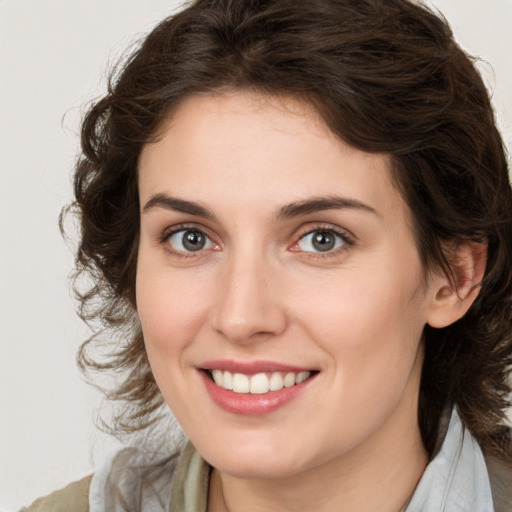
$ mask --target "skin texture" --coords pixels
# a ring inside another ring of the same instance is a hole
[[[265,97],[250,92],[189,97],[162,127],[160,138],[143,149],[139,164],[141,231],[137,273],[137,308],[152,369],[165,400],[200,453],[215,468],[211,481],[209,510],[276,510],[397,511],[411,495],[427,462],[417,423],[417,405],[422,359],[421,335],[425,324],[446,325],[462,315],[475,296],[469,285],[456,295],[447,277],[433,273],[427,280],[412,236],[410,212],[389,178],[390,161],[386,155],[364,153],[339,141],[308,106],[290,98]],[[210,360],[243,362],[268,361],[308,368],[319,372],[295,398],[267,415],[249,416],[228,412],[216,405],[206,391],[200,367]],[[358,204],[285,216],[282,209],[290,204],[335,195]],[[185,228],[202,232],[208,237],[203,250],[186,252],[180,242],[182,233],[168,235]],[[316,231],[338,231],[334,250],[318,253],[307,234]],[[195,203],[210,212],[208,218],[196,211],[176,211],[158,199],[167,196]],[[474,254],[466,247],[465,253],[471,269]],[[473,276],[463,273],[469,284]]]

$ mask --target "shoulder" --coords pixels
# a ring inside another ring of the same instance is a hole
[[[164,454],[132,447],[124,447],[108,455],[97,468],[91,482],[89,492],[89,509],[93,511],[99,511],[118,512],[128,510],[162,510],[161,503],[169,503],[175,474],[180,452]]]
[[[89,508],[88,498],[90,483],[93,476],[88,476],[78,481],[73,482],[61,489],[45,497],[37,499],[30,507],[22,509],[20,512],[88,512]]]

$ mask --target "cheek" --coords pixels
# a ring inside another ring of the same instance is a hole
[[[327,280],[316,287],[317,292],[312,292],[312,287],[306,287],[298,290],[295,294],[297,298],[297,307],[301,312],[299,318],[308,319],[305,323],[326,333],[325,340],[341,337],[356,342],[376,333],[383,337],[391,330],[418,330],[414,327],[421,323],[421,300],[418,300],[418,287],[416,278],[404,282],[378,276],[358,274],[337,279]]]
[[[362,387],[387,385],[377,378],[394,373],[399,381],[406,379],[415,360],[425,321],[424,305],[421,290],[421,267],[419,263],[411,268],[402,268],[401,272],[385,272],[385,266],[379,266],[379,272],[358,272],[348,273],[338,280],[327,279],[317,287],[318,293],[311,293],[311,288],[299,290],[296,316],[312,338],[331,358],[340,371],[335,374],[340,381],[340,389],[358,380]]]
[[[178,417],[193,417],[193,410],[189,410],[189,402],[194,403],[193,396],[186,382],[190,372],[186,359],[189,346],[193,344],[204,318],[204,301],[206,290],[198,289],[197,284],[169,272],[164,272],[161,267],[148,263],[144,258],[140,258],[137,276],[137,309],[143,333],[146,350],[151,368],[159,389],[168,405]]]
[[[204,321],[207,311],[208,298],[211,293],[211,287],[206,279],[202,279],[185,272],[179,272],[163,271],[160,266],[150,264],[141,256],[137,273],[136,293],[137,309],[148,352],[173,353],[180,349],[191,340]]]
[[[355,290],[350,285],[326,295],[324,300],[311,301],[309,311],[304,310],[304,322],[311,326],[310,335],[329,357],[335,371],[329,374],[333,391],[332,402],[339,404],[338,416],[353,418],[349,425],[345,425],[348,429],[353,428],[354,437],[364,423],[371,429],[380,424],[400,402],[410,385],[412,373],[416,386],[421,366],[421,356],[419,350],[423,325],[422,316],[414,288],[395,286],[391,288],[388,280],[382,280],[377,287],[375,280],[366,281],[361,277]]]

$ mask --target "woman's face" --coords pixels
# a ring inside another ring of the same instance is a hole
[[[363,456],[379,456],[387,446],[419,439],[416,412],[422,357],[421,337],[436,291],[426,281],[412,234],[410,212],[389,178],[390,161],[385,155],[364,153],[337,140],[309,107],[291,98],[270,98],[247,93],[189,97],[165,125],[161,139],[144,147],[140,160],[141,233],[137,272],[137,305],[151,367],[163,396],[196,448],[210,463],[222,471],[242,477],[285,476],[323,465],[342,463]]]

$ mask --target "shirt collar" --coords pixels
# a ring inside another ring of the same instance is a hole
[[[491,490],[486,464],[481,449],[472,435],[463,426],[456,409],[454,407],[448,429],[440,450],[431,462],[427,466],[410,502],[404,512],[490,512],[494,511]]]

